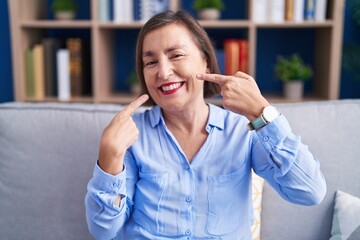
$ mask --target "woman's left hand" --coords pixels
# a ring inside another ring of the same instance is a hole
[[[249,75],[239,71],[237,73],[231,76],[222,75],[218,74],[197,74],[196,76],[199,80],[203,80],[216,83],[221,87],[221,94],[223,98],[223,107],[236,113],[243,115],[249,119],[250,121],[253,120],[261,115],[264,108],[270,104],[262,95],[258,87],[254,78]]]

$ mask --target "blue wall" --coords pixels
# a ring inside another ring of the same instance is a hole
[[[360,44],[360,26],[356,25],[354,22],[351,18],[351,12],[350,7],[348,3],[350,1],[347,1],[345,12],[344,26],[343,45],[343,46],[347,44]],[[340,94],[341,98],[360,98],[360,79],[356,79],[351,75],[347,72],[343,71],[341,73],[341,85]],[[357,70],[360,71],[360,69]]]
[[[14,99],[13,90],[12,78],[11,49],[10,36],[9,25],[8,8],[7,1],[1,0],[0,3],[0,61],[0,102],[12,101]]]
[[[11,57],[11,46],[9,26],[9,22],[8,5],[6,0],[1,0],[0,3],[0,69],[0,102],[14,101]],[[342,71],[341,74],[341,79],[340,98],[360,98],[360,80],[356,80],[349,73]],[[346,5],[344,23],[344,44],[352,43],[356,43],[360,44],[360,26],[356,26],[352,20],[350,14],[350,8],[347,0]],[[258,51],[259,55],[257,56],[258,60],[257,64],[263,66],[268,66],[268,68],[257,66],[258,72],[260,68],[262,71],[257,73],[257,80],[261,82],[267,82],[265,81],[261,81],[262,78],[268,78],[269,74],[272,73],[272,68],[268,63],[273,61],[273,59],[267,59],[274,54],[261,54],[270,50],[265,47],[269,44],[259,42],[259,48],[265,48],[260,51]],[[230,7],[233,1],[224,1],[227,8],[223,14],[228,18],[234,17],[233,14],[238,14],[233,11],[235,8]],[[280,82],[270,81],[268,85],[261,86],[263,90],[275,90],[280,89]],[[285,44],[290,41],[277,41],[280,39],[275,39],[273,42],[283,50]],[[185,9],[190,9],[192,1],[183,1]],[[260,32],[259,34],[270,35],[274,36],[274,30]],[[307,36],[312,35],[311,30],[308,30],[307,34],[302,34]],[[310,48],[309,55],[304,57],[312,58],[310,53],[314,50]],[[242,13],[243,16],[240,18],[245,18],[245,14]],[[243,9],[247,9],[245,5]],[[260,38],[264,40],[268,38]],[[272,49],[276,49],[275,45]],[[304,44],[304,46],[311,44]],[[84,12],[90,12],[89,10]]]

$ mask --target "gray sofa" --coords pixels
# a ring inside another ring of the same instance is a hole
[[[0,239],[91,239],[85,222],[84,199],[87,183],[91,176],[98,153],[99,140],[104,127],[121,107],[117,105],[54,103],[0,103]],[[360,197],[360,100],[340,100],[289,104],[279,104],[278,107],[290,122],[294,132],[302,136],[302,140],[320,160],[322,169],[327,181],[328,190],[325,199],[318,207],[303,207],[284,202],[266,183],[263,190],[261,236],[261,240],[298,240],[329,240],[332,222],[334,193],[337,189]]]

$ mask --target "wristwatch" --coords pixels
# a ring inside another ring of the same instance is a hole
[[[249,130],[257,130],[263,127],[271,122],[280,115],[280,112],[274,106],[270,105],[268,106],[267,106],[263,109],[263,113],[257,118],[249,122],[248,126]]]

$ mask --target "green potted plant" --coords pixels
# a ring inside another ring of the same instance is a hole
[[[303,95],[303,88],[304,82],[310,79],[314,75],[310,66],[305,64],[302,59],[298,54],[294,54],[289,57],[278,56],[275,67],[275,73],[277,78],[284,82],[284,94],[287,99],[295,101],[301,100]]]
[[[74,19],[75,15],[76,7],[74,0],[54,0],[52,3],[51,7],[53,12],[56,19],[61,20],[67,20]]]
[[[133,93],[135,95],[139,95],[141,90],[140,83],[138,79],[137,78],[136,71],[134,70],[128,75],[127,82],[128,83],[131,93]]]
[[[223,0],[195,0],[193,3],[193,10],[194,8],[197,12],[198,16],[199,19],[206,20],[214,20],[219,19],[221,15],[220,11],[224,9],[224,5],[222,1]]]

